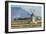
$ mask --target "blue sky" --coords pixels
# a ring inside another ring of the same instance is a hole
[[[41,7],[42,6],[32,6],[20,5],[11,5],[11,14],[12,18],[19,18],[30,17],[30,15],[31,15],[33,10],[36,10],[34,11],[35,15],[36,16],[42,17],[40,16],[42,16],[41,12],[42,14]]]

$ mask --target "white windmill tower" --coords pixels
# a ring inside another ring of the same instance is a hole
[[[32,13],[32,22],[30,23],[34,23],[37,24],[36,20],[35,11],[33,8]]]

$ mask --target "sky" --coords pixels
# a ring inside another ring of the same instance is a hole
[[[20,5],[11,5],[11,14],[12,18],[21,18],[28,17],[32,17],[30,15],[32,14],[32,10],[33,11],[35,15],[36,16],[37,16],[41,17],[42,15],[41,6],[32,6]],[[34,10],[35,10],[36,11],[34,11]]]

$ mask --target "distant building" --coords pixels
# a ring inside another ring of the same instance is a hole
[[[32,23],[35,23],[36,21],[36,16],[35,18],[34,13],[32,13]]]

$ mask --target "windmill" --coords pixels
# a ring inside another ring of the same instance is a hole
[[[34,23],[37,24],[36,20],[35,11],[36,10],[32,10],[32,22],[30,23]]]

